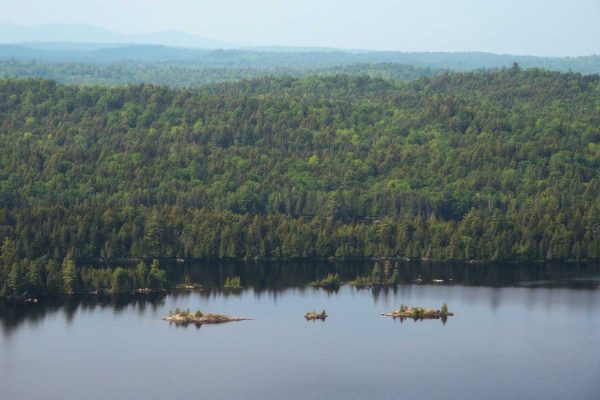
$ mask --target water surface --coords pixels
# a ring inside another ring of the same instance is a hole
[[[174,279],[187,275],[206,286],[204,292],[177,292],[148,296],[87,296],[71,298],[47,298],[37,305],[1,305],[0,384],[3,399],[165,399],[227,399],[244,398],[277,399],[516,399],[597,399],[600,392],[600,268],[591,265],[473,266],[443,264],[402,266],[403,285],[385,290],[359,290],[345,286],[333,293],[306,287],[308,282],[335,270],[347,278],[370,270],[371,263],[238,263],[234,264],[171,265],[169,272]],[[175,307],[251,317],[256,320],[214,326],[178,327],[160,319]],[[402,322],[379,315],[403,304],[438,307],[445,301],[456,314],[444,324],[440,320]],[[214,288],[236,273],[247,287],[240,294],[228,294]],[[330,316],[325,322],[303,320],[303,312],[325,308]],[[445,279],[444,285],[430,283],[431,279]],[[424,284],[410,283],[420,275]]]

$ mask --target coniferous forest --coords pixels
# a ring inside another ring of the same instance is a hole
[[[0,79],[0,238],[9,237],[1,279],[6,283],[15,260],[61,260],[67,257],[112,259],[138,257],[239,258],[397,257],[464,260],[559,260],[600,258],[600,77],[522,68],[515,67],[491,72],[453,73],[406,82],[347,75],[264,78],[180,90],[146,84],[120,87],[68,86],[41,79]]]

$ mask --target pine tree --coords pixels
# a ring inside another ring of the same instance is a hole
[[[63,290],[69,293],[74,293],[76,289],[76,269],[75,262],[73,258],[73,252],[69,251],[62,264],[62,278]]]
[[[16,260],[16,246],[14,242],[9,236],[5,237],[0,252],[1,250],[3,264],[6,266],[11,266]]]
[[[14,296],[20,296],[23,292],[25,284],[25,274],[24,269],[21,263],[13,263],[11,268],[11,272],[9,274],[7,282],[9,291],[10,294]]]
[[[137,264],[136,269],[136,277],[137,285],[139,288],[143,288],[148,286],[148,276],[150,269],[146,263],[142,260]]]
[[[122,267],[117,267],[113,272],[111,278],[111,293],[121,293],[130,290],[129,278],[127,273]]]
[[[46,267],[46,291],[52,293],[57,293],[62,292],[62,281],[61,268],[55,260],[50,260]]]
[[[144,236],[143,241],[143,246],[146,256],[161,256],[162,239],[163,233],[158,211],[154,209],[151,214],[146,223]]]

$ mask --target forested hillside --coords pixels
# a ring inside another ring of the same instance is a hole
[[[332,49],[281,47],[218,50],[212,49],[195,49],[154,45],[132,45],[65,43],[32,43],[28,44],[0,44],[0,60],[37,61],[41,63],[79,63],[96,65],[125,63],[164,64],[199,68],[282,69],[319,69],[360,64],[376,64],[385,63],[411,65],[420,68],[428,68],[459,71],[505,68],[516,62],[527,68],[543,68],[547,70],[566,72],[574,71],[584,74],[600,74],[600,55],[573,57],[545,57],[477,52],[406,52],[384,51],[352,51]]]
[[[341,74],[353,76],[366,76],[404,81],[443,74],[445,70],[390,63],[374,64],[357,64],[318,68],[314,67],[204,67],[200,65],[177,65],[158,63],[124,63],[102,64],[66,63],[42,63],[34,61],[0,60],[0,77],[38,78],[51,79],[62,83],[82,85],[115,85],[148,83],[176,87],[192,87],[215,83],[252,79],[268,76],[283,76],[300,77],[309,75],[328,76]]]
[[[468,260],[600,259],[600,77],[520,69],[516,67],[496,72],[449,74],[406,83],[363,77],[266,78],[190,89],[176,89],[147,85],[112,88],[64,86],[48,80],[0,80],[0,236],[13,238],[19,258],[63,258],[72,248],[74,257],[160,257],[235,258],[274,257],[413,257]]]

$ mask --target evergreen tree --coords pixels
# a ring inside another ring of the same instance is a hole
[[[150,270],[146,263],[142,260],[137,264],[136,269],[136,279],[137,285],[139,288],[143,288],[148,286],[148,275],[150,271]]]
[[[16,246],[14,242],[9,236],[5,237],[0,250],[2,255],[2,261],[5,266],[10,266],[17,261],[16,256]]]
[[[126,271],[121,267],[117,267],[117,268],[113,270],[111,280],[111,285],[110,289],[111,293],[120,293],[125,292],[130,290],[131,288],[128,275]]]
[[[69,251],[62,264],[62,289],[68,293],[74,293],[76,289],[77,278],[75,262],[73,258],[73,254],[72,251]]]
[[[21,263],[13,263],[9,274],[7,283],[8,287],[8,291],[10,295],[17,296],[22,295],[25,287],[25,273],[23,267]]]
[[[157,210],[153,210],[150,215],[146,223],[144,236],[143,241],[144,245],[143,246],[146,256],[157,256],[161,255],[162,249],[162,228],[160,219],[159,214]]]
[[[52,293],[58,293],[63,291],[62,286],[62,273],[61,268],[58,263],[54,260],[49,260],[46,267],[46,291]]]
[[[158,260],[154,259],[151,265],[150,271],[148,275],[148,287],[152,289],[165,289],[167,282],[166,272],[160,268]]]

